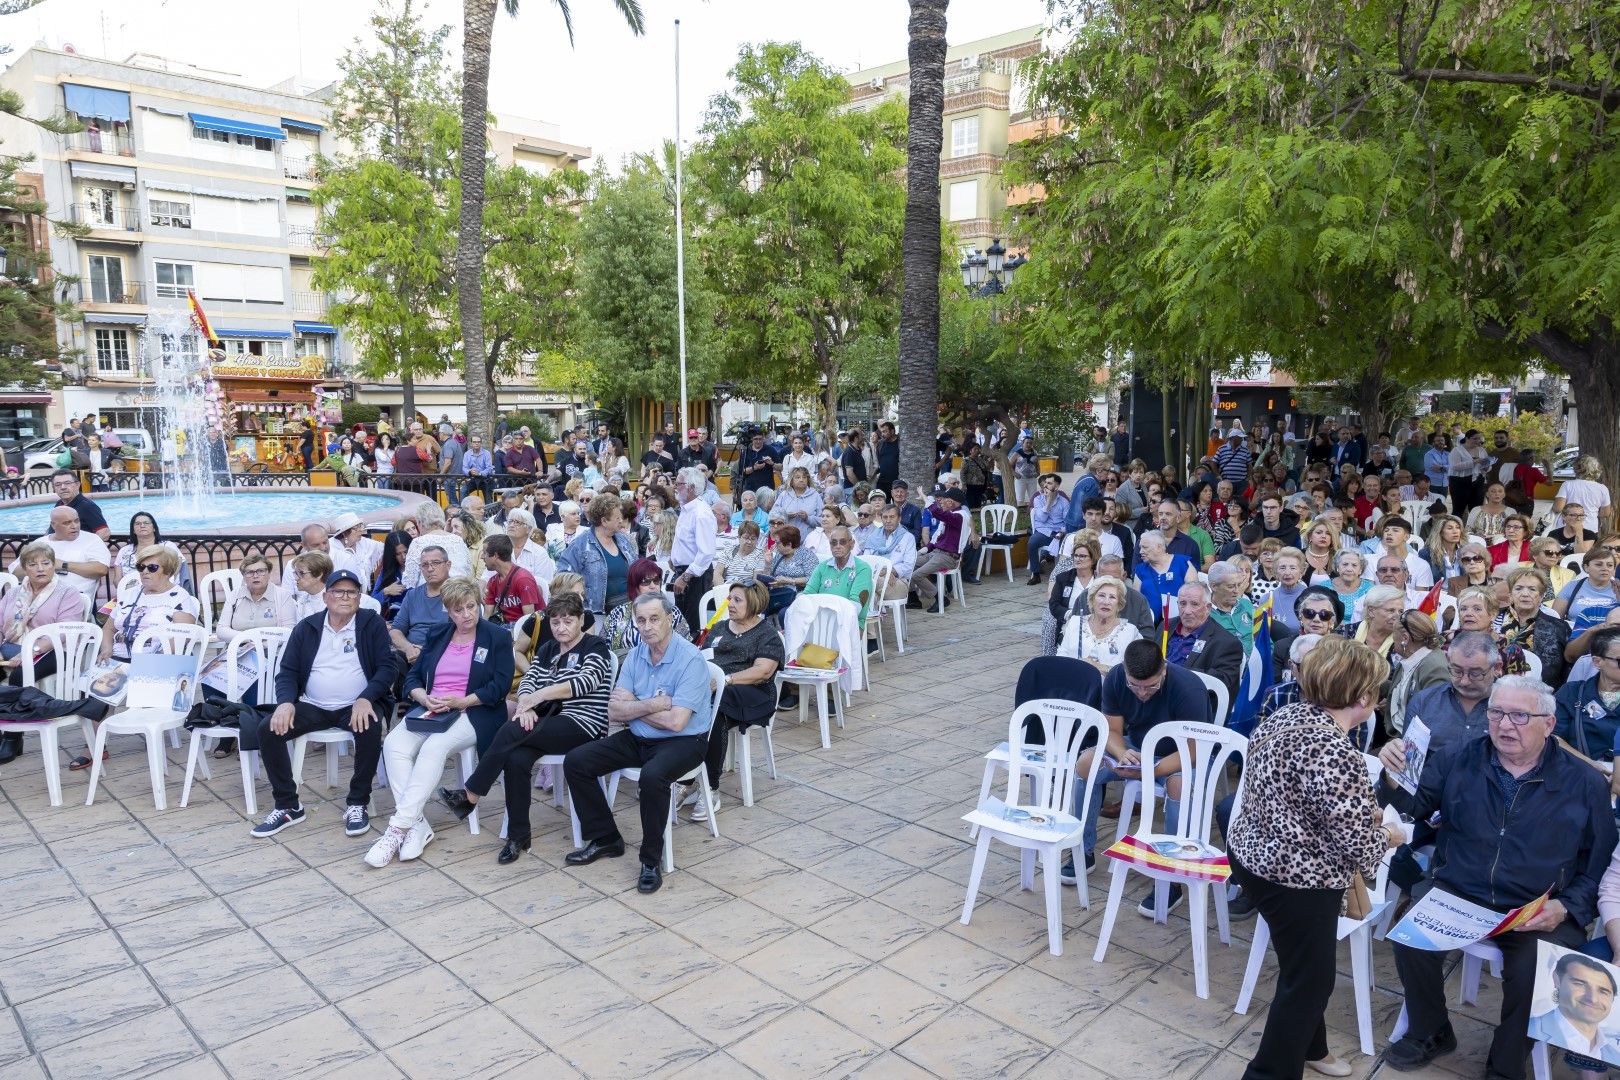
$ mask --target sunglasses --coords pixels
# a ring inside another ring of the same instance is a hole
[[[161,572],[162,568],[161,564],[155,563],[146,563],[144,564],[137,564],[136,569],[141,572],[152,573]]]
[[[1460,561],[1465,562],[1482,562],[1486,560],[1482,557],[1477,555],[1468,555],[1464,556],[1461,556]]]
[[[1331,609],[1314,609],[1304,608],[1299,613],[1300,618],[1304,619],[1319,620],[1330,620],[1334,617]]]

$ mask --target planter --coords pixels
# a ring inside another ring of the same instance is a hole
[[[1055,456],[1042,456],[1038,458],[1039,467],[1042,473],[1054,473],[1058,472],[1058,458]]]
[[[1550,481],[1537,485],[1534,494],[1534,498],[1549,501],[1555,499],[1562,486],[1562,481]]]
[[[311,487],[339,487],[337,474],[329,470],[314,470],[309,473],[309,482]]]
[[[714,477],[714,481],[717,491],[724,495],[729,495],[732,490],[732,478],[729,471],[723,470]]]

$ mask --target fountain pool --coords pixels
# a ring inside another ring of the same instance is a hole
[[[104,515],[114,537],[127,537],[129,518],[142,509],[152,514],[164,534],[295,535],[304,524],[329,522],[343,512],[353,512],[368,524],[391,522],[424,500],[420,495],[403,492],[378,493],[342,490],[289,489],[222,490],[200,500],[167,492],[129,493],[96,493],[91,496]],[[0,508],[0,534],[38,536],[48,533],[50,512],[57,502],[52,497]]]

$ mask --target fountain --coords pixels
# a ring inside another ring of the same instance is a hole
[[[224,399],[209,366],[225,354],[186,349],[182,343],[199,337],[185,308],[153,309],[141,340],[141,371],[150,378],[150,396],[154,404],[141,408],[142,423],[155,433],[165,486],[94,494],[114,536],[127,535],[129,517],[142,510],[151,513],[165,532],[198,535],[288,535],[308,522],[326,522],[347,511],[374,525],[390,521],[423,497],[410,493],[328,488],[249,486],[254,478],[215,473],[209,450],[210,429],[229,431]],[[48,531],[53,498],[28,500],[0,510],[0,534],[38,536]]]

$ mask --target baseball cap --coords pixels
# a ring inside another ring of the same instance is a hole
[[[694,428],[688,430],[686,434],[687,440],[701,438],[701,433],[698,429]]]
[[[325,581],[325,587],[329,589],[339,582],[348,582],[354,584],[363,593],[365,591],[358,577],[353,571],[345,569],[339,569],[330,574]]]

